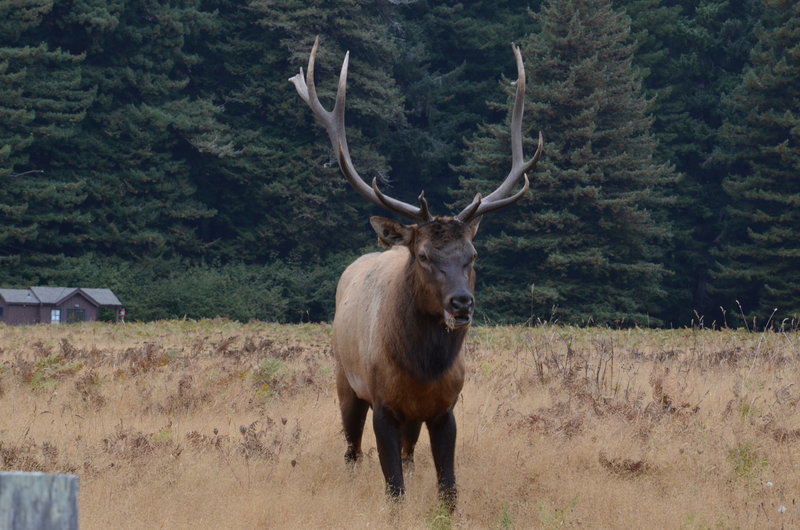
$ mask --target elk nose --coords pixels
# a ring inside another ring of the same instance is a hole
[[[465,291],[460,293],[457,293],[451,297],[449,302],[450,310],[454,315],[472,314],[474,307],[474,296],[470,293]]]

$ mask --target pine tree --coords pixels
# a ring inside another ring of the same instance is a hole
[[[347,135],[354,162],[360,173],[368,181],[377,176],[387,192],[404,198],[407,183],[394,177],[388,158],[395,133],[406,126],[402,96],[393,78],[393,66],[399,54],[390,20],[395,8],[384,2],[353,0],[331,3],[320,0],[279,2],[255,0],[249,4],[254,20],[266,33],[272,46],[258,51],[255,64],[249,66],[242,86],[235,97],[242,97],[246,105],[239,107],[243,120],[252,120],[248,127],[256,129],[243,146],[260,168],[252,176],[258,180],[258,198],[262,215],[251,235],[265,244],[261,255],[268,255],[265,250],[295,262],[311,263],[333,259],[342,253],[351,254],[372,240],[368,230],[356,230],[353,238],[341,231],[345,227],[367,226],[369,206],[352,190],[340,173],[326,136],[287,79],[306,66],[314,39],[319,34],[320,44],[316,62],[316,81],[322,103],[332,108],[339,73],[346,51],[350,51],[346,113]]]
[[[748,313],[765,320],[778,308],[777,318],[800,315],[800,83],[800,3],[783,0],[768,1],[767,27],[762,30],[750,58],[750,67],[728,101],[733,114],[721,129],[725,144],[718,157],[732,168],[723,183],[729,202],[723,244],[718,249],[717,256],[719,260],[715,284],[724,297],[725,307],[733,307],[737,299]]]
[[[654,116],[653,131],[657,142],[656,159],[674,164],[683,177],[680,184],[671,191],[677,198],[671,214],[674,223],[675,249],[668,257],[666,265],[673,273],[664,285],[669,293],[665,317],[673,323],[686,323],[698,313],[706,317],[717,313],[719,305],[710,292],[709,283],[713,260],[708,250],[721,231],[720,220],[725,203],[722,182],[725,169],[708,163],[712,152],[719,142],[718,131],[723,119],[724,110],[721,95],[731,90],[733,81],[738,78],[754,41],[753,28],[760,12],[760,0],[672,0],[665,2],[653,0],[615,0],[615,4],[624,7],[629,15],[638,44],[633,64],[645,69],[644,92],[653,99],[652,111]]]
[[[74,133],[74,124],[82,119],[85,106],[89,98],[81,83],[80,64],[83,57],[51,46],[44,40],[37,38],[37,31],[43,19],[52,9],[53,0],[26,0],[0,5],[0,115],[0,175],[41,170],[28,166],[30,147],[41,138],[52,137],[60,138]]]
[[[442,202],[448,198],[448,189],[457,178],[451,166],[463,162],[464,138],[474,135],[481,123],[500,120],[506,111],[487,104],[487,97],[495,91],[503,69],[514,68],[514,60],[508,49],[511,42],[519,42],[530,29],[529,9],[538,5],[538,1],[527,5],[511,0],[488,2],[474,2],[417,0],[401,7],[401,55],[395,69],[396,77],[406,96],[406,110],[409,126],[398,139],[392,158],[394,171],[416,182],[416,189],[424,189],[431,205],[436,205],[436,213],[448,213]]]
[[[269,189],[268,175],[278,171],[288,171],[291,147],[280,133],[280,123],[285,120],[285,112],[271,105],[281,91],[290,96],[288,90],[282,90],[290,71],[274,34],[258,24],[258,14],[240,2],[231,0],[203,1],[203,10],[215,13],[204,39],[197,44],[197,51],[204,60],[192,68],[192,88],[195,93],[212,101],[220,110],[216,117],[226,127],[229,151],[225,156],[210,158],[194,167],[193,180],[198,187],[197,197],[217,213],[201,224],[201,233],[204,240],[216,242],[209,246],[206,255],[217,262],[240,261],[250,263],[276,256],[286,243],[281,223],[276,223],[272,217],[278,208],[277,203],[287,194]]]
[[[627,19],[612,8],[608,0],[555,0],[545,3],[537,17],[543,29],[522,42],[528,82],[526,137],[535,137],[535,130],[542,129],[546,141],[542,160],[531,182],[530,199],[484,222],[479,275],[485,282],[480,305],[491,317],[519,321],[532,309],[534,317],[547,318],[555,305],[558,316],[572,322],[622,322],[657,323],[648,317],[659,312],[664,268],[660,263],[670,234],[664,219],[665,187],[676,180],[670,167],[653,161],[655,147],[639,78],[631,65],[633,52]],[[463,168],[470,176],[461,183],[470,192],[491,190],[507,169],[509,154],[507,125],[487,127],[484,134],[470,143],[472,161]]]
[[[58,177],[59,160],[50,156],[51,147],[77,134],[94,92],[83,81],[81,67],[84,57],[65,50],[47,39],[47,32],[43,27],[53,7],[53,1],[28,0],[17,2],[5,2],[0,7],[0,282],[11,284],[38,278],[39,267],[51,265],[58,254],[68,252],[79,244],[81,228],[88,222],[88,217],[74,209],[84,196],[79,186]]]
[[[100,10],[95,0],[83,0],[65,8],[52,23],[62,30],[66,45],[85,52],[84,75],[96,90],[95,102],[88,110],[81,135],[61,144],[61,157],[69,153],[70,163],[62,173],[76,182],[80,181],[87,196],[81,208],[93,216],[82,251],[133,259],[162,256],[197,256],[203,248],[196,234],[199,223],[214,214],[196,198],[191,176],[193,166],[201,164],[205,156],[220,156],[226,153],[227,143],[218,139],[226,133],[215,118],[217,110],[210,100],[191,95],[191,69],[202,60],[189,47],[203,36],[211,16],[200,10],[199,2],[146,1],[107,3]]]

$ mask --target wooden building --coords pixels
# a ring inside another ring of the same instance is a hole
[[[0,323],[11,325],[21,325],[43,323],[53,324],[89,321],[96,321],[100,308],[122,309],[122,305],[111,289],[47,287],[32,287],[28,289],[0,289]]]

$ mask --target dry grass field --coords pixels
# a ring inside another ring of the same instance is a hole
[[[452,517],[437,510],[434,472],[425,432],[419,442],[415,474],[408,479],[408,496],[400,506],[386,502],[371,427],[365,435],[365,459],[354,472],[347,472],[333,381],[328,325],[287,326],[214,320],[161,322],[148,324],[0,327],[0,469],[74,473],[80,476],[80,520],[82,529],[133,528],[731,528],[800,528],[800,334],[793,332],[606,330],[545,325],[536,328],[480,327],[471,330],[467,345],[468,378],[456,413],[459,424],[456,463],[460,499]]]

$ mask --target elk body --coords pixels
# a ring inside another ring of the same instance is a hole
[[[474,310],[475,272],[473,268],[476,252],[472,244],[482,215],[518,201],[528,190],[527,171],[533,170],[543,150],[541,133],[536,154],[527,162],[523,157],[521,129],[525,76],[520,50],[514,46],[518,77],[511,129],[512,169],[499,188],[484,198],[479,195],[457,216],[432,216],[422,193],[417,207],[382,194],[375,179],[369,187],[355,170],[350,157],[344,126],[344,106],[349,53],[344,56],[334,111],[326,111],[317,98],[314,82],[314,65],[318,42],[317,38],[311,52],[306,76],[302,71],[290,80],[328,134],[343,174],[360,195],[373,204],[413,221],[409,226],[379,216],[369,219],[386,251],[361,256],[346,269],[338,282],[332,342],[336,365],[336,383],[347,447],[344,459],[351,464],[361,457],[361,441],[367,413],[370,407],[380,463],[389,496],[398,497],[404,494],[403,467],[413,463],[414,448],[424,422],[429,432],[440,497],[452,511],[456,500],[454,461],[456,426],[453,410],[464,383],[465,363],[461,350]],[[525,180],[521,189],[511,194],[520,179]]]

